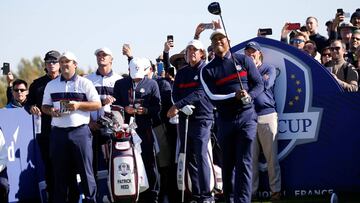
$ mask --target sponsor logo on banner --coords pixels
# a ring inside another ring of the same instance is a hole
[[[312,81],[311,68],[308,64],[304,63],[301,57],[278,48],[275,44],[273,45],[264,40],[264,43],[259,42],[262,48],[262,51],[264,55],[264,63],[268,63],[273,65],[276,67],[277,75],[275,83],[275,97],[279,119],[278,126],[278,141],[279,145],[278,150],[278,158],[281,160],[287,157],[297,145],[304,144],[317,141],[318,133],[321,121],[322,108],[318,108],[312,107],[312,93],[313,85]],[[234,51],[242,53],[246,42],[234,47]],[[266,170],[266,164],[264,163],[259,165],[262,170]]]

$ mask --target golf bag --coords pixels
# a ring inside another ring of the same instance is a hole
[[[111,113],[106,113],[100,120],[103,126],[107,126],[101,130],[105,134],[109,134],[110,138],[110,154],[109,167],[108,186],[112,202],[136,202],[139,196],[139,193],[147,189],[148,185],[145,169],[141,156],[141,145],[140,147],[141,139],[135,132],[136,126],[135,122],[132,122],[128,125],[124,123],[124,111],[123,107],[112,105],[111,108]]]

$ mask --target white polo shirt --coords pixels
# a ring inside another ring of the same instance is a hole
[[[83,77],[79,76],[76,74],[69,80],[65,80],[62,76],[58,77],[47,84],[44,93],[42,105],[49,105],[55,108],[60,109],[60,101],[79,101],[77,102],[86,101],[95,101],[100,102],[100,98],[94,86],[91,81]],[[88,124],[90,120],[90,111],[75,110],[67,114],[63,114],[59,117],[53,117],[50,125],[63,128],[70,127],[76,127],[84,124]]]
[[[92,73],[86,77],[88,79],[93,82],[94,85],[99,95],[101,100],[105,99],[106,96],[111,95],[112,97],[114,86],[116,81],[122,78],[121,76],[117,74],[112,71],[107,75],[105,76],[101,75],[99,71],[97,70],[98,71]],[[91,119],[95,121],[99,118],[104,115],[104,112],[111,112],[110,105],[104,105],[106,106],[102,106],[102,108],[96,111],[91,112]]]

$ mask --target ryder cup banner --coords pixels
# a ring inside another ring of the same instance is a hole
[[[256,41],[261,45],[265,63],[269,63],[275,65],[277,72],[277,76],[275,84],[275,97],[279,116],[278,137],[278,157],[280,161],[282,175],[281,180],[285,196],[327,195],[335,192],[360,192],[360,146],[360,93],[345,93],[329,72],[320,64],[304,52],[279,41],[258,37],[237,45],[231,50],[242,53],[245,46],[249,41]],[[260,196],[269,196],[268,180],[266,174],[266,162],[262,161],[261,169],[262,171],[260,191]]]
[[[5,138],[5,143],[7,150],[7,159],[8,157],[7,168],[8,178],[10,187],[9,202],[27,201],[30,202],[39,202],[40,197],[39,186],[39,180],[43,179],[42,171],[38,171],[39,166],[38,161],[42,159],[39,156],[38,149],[34,139],[32,117],[22,108],[15,108],[13,109],[0,109],[0,126]]]

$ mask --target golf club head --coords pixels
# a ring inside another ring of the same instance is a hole
[[[208,9],[209,12],[214,15],[221,15],[221,8],[219,3],[217,2],[213,2],[209,4]]]

